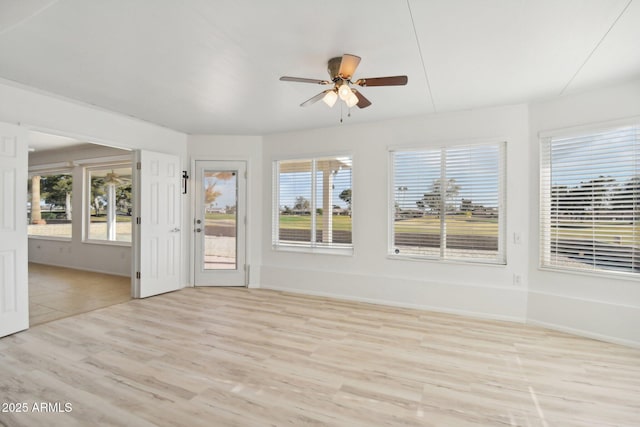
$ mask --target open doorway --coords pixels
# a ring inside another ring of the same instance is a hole
[[[132,173],[133,156],[131,151],[41,132],[31,131],[29,135],[29,178],[26,188],[27,192],[28,230],[30,326],[130,300],[132,293],[131,287],[133,186]]]

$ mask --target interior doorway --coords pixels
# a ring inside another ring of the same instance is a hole
[[[29,179],[25,189],[28,194],[27,210],[28,222],[29,289],[30,326],[39,324],[129,300],[132,294],[131,266],[133,241],[132,236],[133,184],[132,175],[133,157],[131,151],[71,138],[31,130],[28,134],[29,152]]]

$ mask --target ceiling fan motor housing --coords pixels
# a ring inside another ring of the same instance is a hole
[[[336,58],[331,58],[328,62],[328,68],[327,70],[332,81],[336,82],[336,80],[340,78],[338,74],[342,60],[342,57],[334,57]]]

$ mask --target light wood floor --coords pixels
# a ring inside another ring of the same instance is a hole
[[[78,314],[130,300],[131,288],[131,278],[33,263],[29,263],[29,291],[30,325],[32,326],[58,319]]]
[[[640,426],[640,350],[623,347],[530,326],[290,294],[265,290],[193,288],[144,300],[136,300],[48,323],[0,340],[0,397],[3,402],[26,402],[30,411],[34,403],[71,404],[71,413],[0,413],[1,426],[293,426],[316,425],[355,426]]]

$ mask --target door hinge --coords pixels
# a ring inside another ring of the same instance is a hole
[[[247,223],[247,218],[245,215],[244,220],[244,224],[246,227]]]
[[[136,272],[136,279],[141,279],[141,274],[138,270],[138,272]]]
[[[136,164],[136,168],[137,170],[141,170],[141,162],[137,162]]]
[[[244,178],[247,179],[248,177],[248,173],[245,169],[244,176]]]
[[[140,217],[136,217],[136,224],[139,225],[141,224],[141,219]]]

